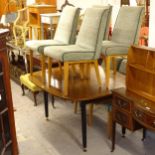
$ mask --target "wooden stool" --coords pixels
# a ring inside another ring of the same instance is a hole
[[[21,75],[20,78],[21,85],[23,93],[24,96],[25,94],[25,88],[24,90],[25,87],[29,89],[33,94],[34,98],[34,106],[37,106],[36,96],[39,92],[40,90],[41,92],[41,89],[35,85],[35,84],[31,82],[29,78],[30,76],[30,74],[23,74],[25,75]]]

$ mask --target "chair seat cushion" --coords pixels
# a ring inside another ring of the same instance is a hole
[[[43,52],[45,47],[48,46],[55,46],[60,45],[64,45],[66,44],[59,41],[55,40],[31,40],[26,42],[26,47],[33,51],[33,52],[37,52],[42,53]]]
[[[111,41],[108,41],[106,40],[102,42],[102,48],[101,52],[102,54],[107,56],[114,55],[118,55],[127,54],[128,52],[128,48],[129,50],[130,45],[122,44]]]
[[[20,78],[21,85],[22,84],[32,91],[33,92],[40,91],[41,89],[35,85],[35,84],[30,81],[30,74],[24,74],[26,75],[21,75]]]
[[[62,61],[74,61],[78,60],[76,61],[83,60],[89,60],[93,59],[94,55],[94,51],[90,51],[89,49],[81,47],[82,46],[76,45],[70,45],[66,46],[51,46],[45,47],[44,52],[45,55],[51,57],[51,58],[56,59]]]

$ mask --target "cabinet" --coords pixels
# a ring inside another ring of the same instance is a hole
[[[126,84],[127,90],[129,90],[143,97],[149,99],[147,100],[155,101],[155,61],[155,49],[154,49],[147,47],[132,46],[129,50],[128,54],[127,69],[126,80]]]
[[[113,98],[112,115],[113,113],[112,122],[112,151],[114,150],[115,142],[115,133],[116,123],[118,123],[123,126],[123,127],[133,131],[140,128],[143,128],[143,138],[145,138],[145,129],[149,129],[153,131],[155,131],[155,86],[154,88],[155,82],[155,49],[147,47],[133,46],[129,49],[128,56],[127,66],[126,81],[126,88],[121,88],[113,90]]]
[[[0,134],[0,154],[3,155],[16,155],[18,154],[17,141],[16,136],[15,125],[13,109],[12,99],[10,83],[9,72],[9,68],[7,56],[6,47],[6,35],[9,33],[7,32],[9,31],[0,29]]]

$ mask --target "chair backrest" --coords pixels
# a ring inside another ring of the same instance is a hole
[[[103,38],[104,34],[105,34],[107,27],[107,23],[104,21],[106,21],[108,16],[109,16],[109,9],[106,7],[96,8],[92,7],[94,8],[90,8],[86,9],[83,21],[81,26],[80,29],[77,39],[76,44],[80,46],[89,50],[90,51],[94,52],[94,59],[96,59],[99,57],[101,49],[101,45]]]
[[[111,5],[107,6],[99,5],[95,5],[92,7],[97,8],[107,8],[109,12],[108,13],[107,19],[105,20],[106,24],[106,28],[103,38],[103,40],[107,40],[109,35],[109,29],[111,17],[112,7]]]
[[[144,16],[144,7],[139,7],[141,6],[135,7],[128,6],[124,6],[122,7],[121,7],[118,13],[114,27],[112,34],[112,38],[111,40],[115,42],[127,44],[127,45],[132,44],[137,44],[138,42],[139,37],[140,29],[142,22],[142,20]]]
[[[29,22],[29,14],[28,9],[26,6],[25,8],[18,10],[17,18],[16,19],[14,23],[14,25],[16,25],[27,26]]]
[[[76,30],[77,30],[78,21],[80,10],[81,9],[71,6],[66,6],[63,10],[60,17],[58,25],[56,31],[54,38],[54,40],[59,41],[66,44],[71,44],[75,43]]]

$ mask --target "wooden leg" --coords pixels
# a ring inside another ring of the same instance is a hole
[[[143,127],[143,134],[142,141],[144,141],[146,137],[146,129],[147,128]]]
[[[116,130],[115,132],[116,128],[116,122],[112,121],[112,136],[111,141],[112,139],[112,145],[111,152],[113,152],[115,148],[115,136]]]
[[[91,126],[92,126],[93,122],[93,114],[94,104],[92,102],[90,105],[89,103],[89,108],[88,121],[88,125]]]
[[[30,27],[29,32],[29,39],[32,40],[32,27]]]
[[[51,99],[52,107],[55,109],[56,108],[54,104],[55,100],[53,95],[51,95]]]
[[[112,111],[108,111],[108,127],[107,125],[108,131],[108,138],[111,139],[112,135]]]
[[[81,79],[84,79],[84,64],[79,64],[80,70],[80,75]]]
[[[24,97],[25,93],[25,87],[22,83],[21,86],[23,94],[22,94]]]
[[[37,92],[33,92],[34,100],[34,106],[38,106],[37,105],[36,95],[39,93]]]
[[[122,137],[125,137],[126,129],[126,128],[122,126]]]
[[[78,108],[78,102],[76,102],[78,101],[74,102],[74,112],[76,115]]]
[[[101,87],[101,80],[98,67],[100,67],[98,65],[98,61],[96,60],[95,59],[94,63],[96,75],[99,87]]]
[[[32,77],[33,71],[33,52],[34,51],[30,50],[29,60],[30,64],[30,74]]]
[[[69,75],[69,63],[68,62],[64,62],[64,95],[67,96],[68,95],[68,91],[69,87],[68,89]]]
[[[60,60],[58,63],[61,74],[62,72],[62,66]]]
[[[42,78],[42,82],[44,83],[46,78],[45,71],[46,67],[45,69],[45,56],[42,52],[41,57],[41,64]]]
[[[108,56],[106,57],[105,58],[105,74],[106,84],[106,88],[109,89],[109,85],[110,75],[110,57]]]
[[[113,70],[113,75],[115,79],[116,76],[117,66],[115,57],[112,57]]]
[[[52,85],[51,84],[51,80],[52,68],[52,60],[49,56],[48,58],[48,86]]]

